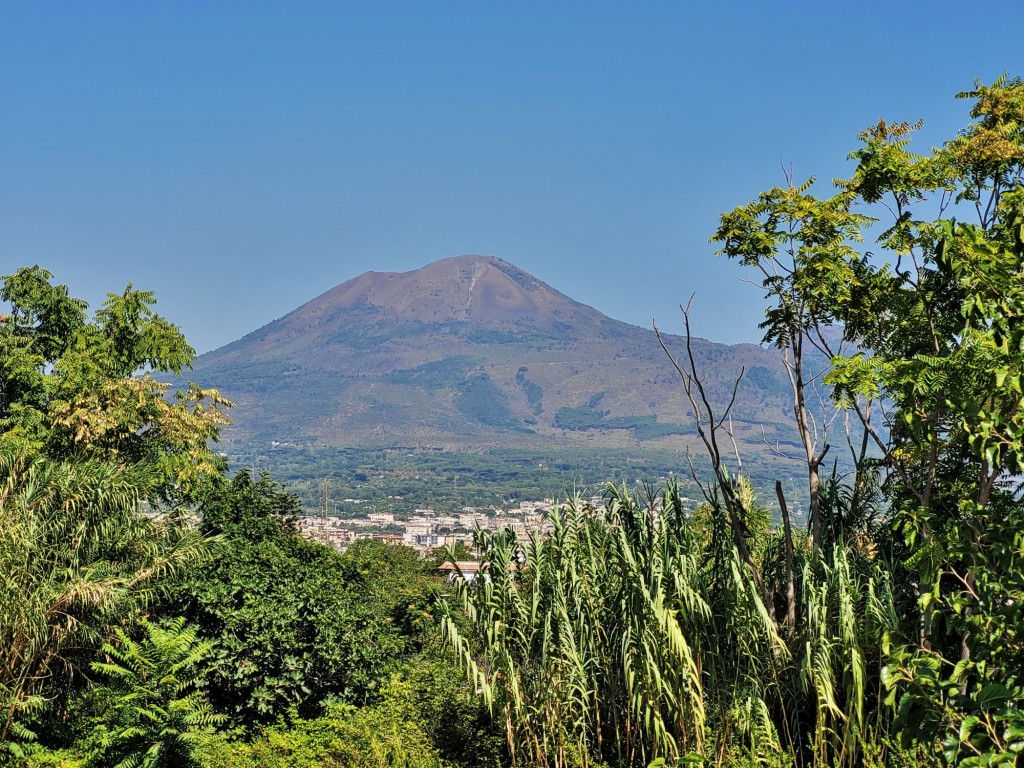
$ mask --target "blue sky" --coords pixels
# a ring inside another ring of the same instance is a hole
[[[951,98],[978,78],[990,83],[1001,73],[1024,74],[1019,34],[1024,25],[1024,3],[994,0],[975,13],[964,2],[839,3],[529,2],[339,2],[17,3],[3,0],[0,17],[0,275],[39,262],[94,306],[129,282],[158,293],[158,310],[180,325],[200,352],[228,343],[341,282],[367,271],[403,271],[464,252],[492,254],[513,262],[571,296],[623,321],[680,330],[678,304],[696,292],[695,332],[721,342],[757,341],[761,295],[707,243],[720,214],[782,180],[780,161],[824,182],[847,173],[857,133],[879,118],[926,121],[917,146],[923,151],[966,124],[968,103]]]

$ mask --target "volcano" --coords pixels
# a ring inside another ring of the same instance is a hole
[[[281,318],[197,360],[190,378],[218,389],[237,404],[223,438],[228,442],[298,441],[332,445],[466,448],[560,446],[621,447],[643,445],[680,447],[693,441],[692,417],[677,374],[652,330],[626,324],[576,301],[507,261],[491,256],[470,255],[444,259],[405,273],[369,272],[338,285]],[[777,353],[752,344],[728,346],[694,338],[691,345],[711,396],[724,408],[739,374],[744,371],[733,413],[737,440],[763,447],[765,435],[776,441],[791,439],[791,395]],[[666,340],[676,354],[684,354],[684,339],[667,335]]]

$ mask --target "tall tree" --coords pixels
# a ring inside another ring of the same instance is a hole
[[[181,374],[196,355],[178,328],[153,311],[154,293],[136,290],[129,284],[122,294],[112,294],[90,321],[85,302],[70,296],[66,286],[52,284],[52,274],[36,265],[2,277],[0,299],[9,303],[11,312],[0,321],[0,447],[42,453],[55,458],[86,457],[133,463],[145,460],[157,466],[164,479],[160,489],[167,496],[187,495],[222,470],[222,464],[208,446],[227,422],[225,408],[231,404],[213,390],[204,390],[193,384],[168,401],[169,384],[158,381],[153,374]]]
[[[765,341],[779,347],[792,389],[794,421],[803,450],[807,474],[812,548],[817,552],[823,541],[821,510],[822,463],[829,450],[826,424],[816,419],[812,394],[824,371],[813,369],[814,352],[827,343],[821,331],[836,322],[835,309],[849,302],[854,266],[860,256],[852,245],[860,240],[860,229],[869,219],[850,210],[854,195],[847,192],[822,201],[809,194],[813,179],[799,186],[774,187],[756,200],[723,215],[712,241],[722,243],[720,253],[760,272],[767,297],[773,302],[762,325]]]
[[[880,121],[860,135],[861,147],[851,154],[857,168],[834,196],[822,200],[810,194],[808,185],[773,190],[724,217],[716,238],[724,243],[723,253],[760,269],[772,304],[767,314],[768,339],[782,339],[791,351],[797,334],[812,335],[831,358],[832,369],[823,380],[832,386],[836,403],[856,414],[883,465],[893,524],[906,541],[906,566],[917,588],[919,620],[904,644],[896,644],[889,679],[900,699],[908,738],[945,739],[946,758],[1008,755],[1013,712],[1024,699],[1024,660],[1021,573],[1024,517],[1021,500],[1012,493],[1010,478],[1024,471],[1024,400],[1021,379],[1024,362],[1024,82],[1004,77],[957,96],[973,100],[972,124],[927,156],[908,150],[916,125]],[[857,248],[867,217],[853,211],[858,205],[882,220],[874,254]],[[835,347],[820,327],[834,323],[849,349]],[[775,269],[781,253],[792,261],[781,275],[765,268],[766,261]],[[881,403],[887,409],[881,421],[867,403]],[[809,465],[813,506],[816,484],[813,462]],[[811,522],[816,541],[820,523]]]
[[[154,605],[158,582],[209,556],[208,543],[173,517],[139,515],[145,505],[157,513],[163,500],[187,500],[223,471],[208,443],[224,420],[226,403],[217,393],[192,386],[174,401],[165,399],[168,387],[152,378],[154,373],[180,373],[195,355],[177,328],[152,311],[153,294],[131,288],[114,296],[89,320],[85,302],[75,298],[44,269],[30,266],[2,278],[0,297],[10,308],[0,320],[0,742],[16,750],[14,739],[31,739],[30,719],[53,714],[79,685],[93,653],[117,626],[127,626]]]

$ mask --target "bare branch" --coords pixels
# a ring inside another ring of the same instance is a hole
[[[765,445],[776,455],[786,460],[799,461],[803,459],[801,457],[789,455],[782,452],[779,441],[773,446],[767,439],[766,431],[763,425],[761,425],[762,439]]]
[[[727,418],[731,421],[731,412],[736,400],[739,386],[745,372],[745,366],[741,366],[740,372],[735,382],[734,383],[732,393],[729,402],[726,407],[721,418],[716,422],[715,429],[720,428],[726,418]]]
[[[689,315],[693,300],[692,294],[686,306],[679,305],[684,318],[686,350],[688,369],[684,367],[668,348],[667,344],[656,323],[652,323],[660,345],[679,375],[695,416],[696,429],[709,455],[712,471],[725,508],[725,519],[730,529],[737,554],[746,567],[759,593],[770,618],[777,628],[774,600],[753,557],[746,539],[748,530],[745,520],[747,511],[737,493],[736,477],[730,478],[724,466],[717,434],[722,422],[715,417],[715,412],[698,371],[692,344],[692,335]],[[734,387],[728,411],[734,404],[742,372]],[[712,503],[711,493],[702,489],[706,499]]]

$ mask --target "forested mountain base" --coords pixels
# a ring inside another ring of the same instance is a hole
[[[710,470],[706,458],[681,451],[609,448],[541,450],[493,449],[482,451],[446,451],[399,447],[380,449],[315,445],[281,445],[258,448],[250,445],[225,446],[232,465],[271,473],[297,495],[308,515],[320,512],[322,483],[326,480],[330,488],[329,514],[345,517],[363,516],[372,511],[410,512],[423,507],[449,511],[466,506],[494,510],[531,500],[600,496],[608,483],[661,486],[676,477],[686,496],[699,497],[698,485],[689,472],[688,461],[693,461],[699,477]],[[760,463],[747,474],[756,487],[770,490],[780,478],[793,505],[806,510],[806,487],[798,465],[778,458],[773,462]]]

